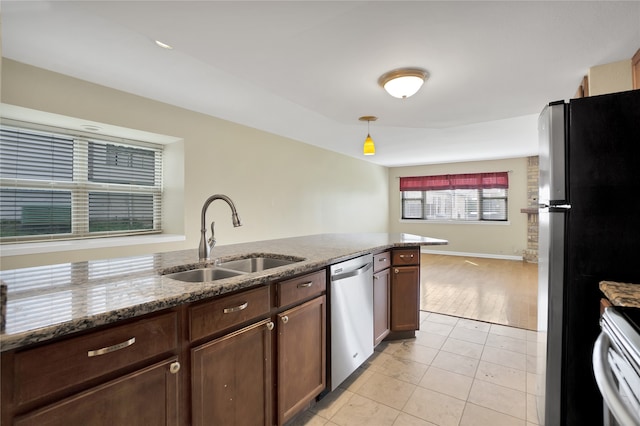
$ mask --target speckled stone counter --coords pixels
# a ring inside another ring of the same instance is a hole
[[[624,283],[608,281],[602,281],[599,285],[600,289],[613,305],[618,306],[640,308],[640,284]]]
[[[212,259],[229,260],[240,257],[263,254],[300,257],[305,260],[289,265],[205,283],[188,283],[171,279],[162,273],[185,269],[185,265],[199,265],[197,249],[121,258],[0,271],[0,280],[7,286],[5,327],[0,333],[0,350],[4,351],[21,347],[99,326],[231,292],[312,271],[359,255],[381,251],[389,248],[448,244],[445,240],[406,234],[367,233],[363,234],[325,234],[238,244],[215,247],[212,252]]]

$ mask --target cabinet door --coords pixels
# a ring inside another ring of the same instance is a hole
[[[271,425],[271,347],[273,323],[267,319],[192,349],[192,407],[193,425]]]
[[[419,329],[419,306],[420,266],[404,266],[400,267],[391,267],[391,331],[413,331]]]
[[[374,346],[378,345],[390,332],[390,269],[388,268],[374,274],[373,279],[373,298],[374,330]]]
[[[326,383],[326,298],[324,295],[279,314],[277,319],[278,333],[278,424],[282,425],[307,406],[307,404],[325,389]]]
[[[17,426],[57,426],[80,425],[104,426],[123,425],[139,426],[156,425],[178,425],[178,371],[177,357],[164,362],[153,365],[99,386],[18,418],[13,424]]]

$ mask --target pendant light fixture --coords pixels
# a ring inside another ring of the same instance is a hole
[[[388,72],[382,75],[378,80],[379,85],[385,89],[391,96],[398,98],[404,99],[414,95],[418,91],[429,76],[426,70],[419,68],[400,68]]]
[[[371,121],[376,121],[378,117],[372,116],[363,116],[358,119],[361,121],[367,121],[367,136],[364,142],[363,149],[363,155],[375,155],[375,146],[373,141],[369,133],[369,125]]]

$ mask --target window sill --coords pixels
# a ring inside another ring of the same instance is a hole
[[[411,223],[418,224],[459,225],[490,226],[506,226],[510,225],[510,221],[464,221],[428,220],[406,219],[400,219],[399,222],[407,224]]]
[[[80,240],[52,241],[10,244],[0,245],[0,255],[3,257],[56,252],[60,252],[76,250],[82,250],[149,244],[153,244],[182,241],[186,239],[185,235],[171,234],[160,234],[156,235],[131,236],[123,237],[99,238]]]

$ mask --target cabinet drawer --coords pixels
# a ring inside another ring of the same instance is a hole
[[[277,296],[278,294],[277,306],[281,307],[289,305],[323,293],[326,289],[326,271],[322,270],[317,272],[298,277],[293,279],[281,282],[277,284]]]
[[[144,319],[43,346],[15,354],[15,400],[18,405],[37,399],[99,377],[158,355],[174,351],[177,347],[177,315],[174,311],[150,318]]]
[[[257,288],[232,295],[222,297],[213,301],[193,306],[189,308],[189,322],[190,340],[193,341],[200,339],[267,314],[270,312],[270,287],[266,285]]]
[[[392,264],[395,266],[412,265],[416,265],[420,264],[420,248],[414,249],[399,249],[393,250],[392,255]]]
[[[387,252],[380,253],[373,256],[373,261],[374,273],[378,272],[387,268],[391,265],[391,254],[388,250]]]

